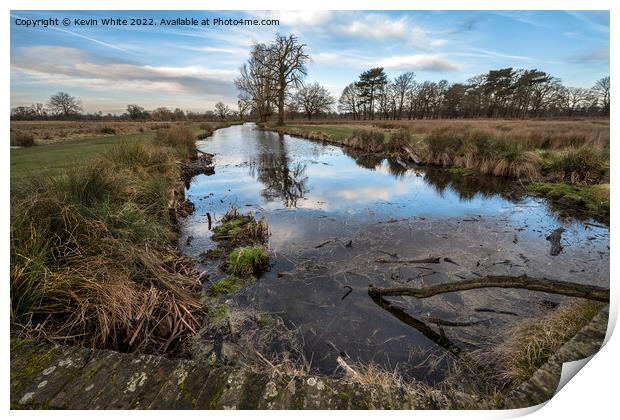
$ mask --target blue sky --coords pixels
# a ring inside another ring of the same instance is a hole
[[[538,68],[558,77],[568,86],[590,87],[600,78],[609,74],[609,13],[605,11],[286,11],[279,12],[174,11],[57,11],[12,11],[11,16],[11,107],[45,101],[56,91],[66,91],[80,98],[86,111],[122,113],[128,103],[137,103],[149,109],[159,106],[197,111],[212,109],[214,103],[221,100],[235,108],[237,93],[232,82],[254,42],[267,42],[277,33],[295,33],[307,47],[312,60],[308,67],[308,81],[324,84],[337,98],[344,86],[370,67],[383,66],[391,78],[405,71],[415,71],[417,81],[446,79],[451,82],[462,82],[475,75],[503,67]],[[279,26],[182,27],[177,26],[117,27],[63,25],[45,28],[25,28],[14,23],[17,19],[130,17],[159,19],[182,17],[279,19]]]

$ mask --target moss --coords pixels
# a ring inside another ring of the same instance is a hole
[[[226,305],[219,305],[209,309],[209,313],[210,321],[215,324],[220,323],[225,320],[228,316],[229,313],[228,308]]]
[[[235,276],[231,275],[217,281],[211,286],[210,291],[211,295],[218,295],[235,293],[241,289],[245,285],[245,281]]]
[[[591,212],[597,215],[609,216],[610,206],[609,184],[588,185],[580,186],[563,183],[548,183],[536,182],[530,184],[530,188],[537,193],[554,200],[562,200],[574,205],[584,207]]]
[[[252,221],[252,218],[249,216],[242,216],[229,220],[214,228],[214,239],[221,239],[228,238],[232,239],[241,233],[244,226]]]
[[[260,274],[268,269],[269,256],[264,246],[254,246],[252,247],[242,247],[236,248],[228,255],[226,264],[225,271],[230,274],[242,277],[246,277],[253,274]]]

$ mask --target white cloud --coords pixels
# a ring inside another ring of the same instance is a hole
[[[292,10],[284,11],[272,11],[268,12],[262,11],[254,11],[249,13],[252,15],[260,18],[269,19],[277,19],[281,25],[293,26],[296,27],[319,26],[327,24],[332,18],[332,11],[308,10]]]
[[[368,14],[361,18],[355,19],[349,23],[337,27],[338,31],[344,34],[357,37],[381,39],[386,38],[405,38],[408,33],[407,17],[403,17],[396,19],[391,19],[389,16],[377,14]]]
[[[434,54],[413,54],[415,55],[399,56],[395,56],[389,57],[380,61],[379,66],[395,70],[414,70],[437,71],[455,71],[459,70],[459,66],[440,55]]]

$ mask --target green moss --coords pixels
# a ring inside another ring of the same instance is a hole
[[[230,274],[242,277],[246,277],[253,274],[260,274],[268,269],[269,256],[265,248],[261,246],[255,246],[251,247],[243,247],[235,248],[228,256],[225,271]]]
[[[534,191],[542,195],[555,200],[561,199],[585,208],[595,214],[605,216],[609,216],[610,207],[609,188],[609,184],[589,185],[580,186],[563,183],[547,183],[537,182],[530,184],[530,188]]]
[[[234,293],[238,291],[242,288],[245,283],[245,281],[235,276],[231,275],[217,281],[211,286],[210,290],[211,294],[216,295],[229,294]]]
[[[213,232],[215,232],[213,236],[215,240],[228,238],[229,239],[233,239],[242,232],[243,227],[248,223],[252,222],[252,218],[249,216],[242,216],[229,220],[214,228]]]
[[[209,314],[210,320],[212,323],[216,323],[216,324],[221,322],[227,318],[229,313],[228,308],[226,305],[219,305],[209,309]]]

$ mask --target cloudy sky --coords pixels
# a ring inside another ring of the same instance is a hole
[[[86,111],[122,113],[128,103],[137,103],[148,109],[160,106],[198,111],[212,109],[214,103],[221,100],[234,107],[237,93],[232,82],[254,42],[266,42],[276,34],[294,33],[305,44],[313,60],[308,67],[308,81],[323,83],[337,98],[344,86],[370,67],[383,66],[391,78],[405,71],[414,71],[418,80],[459,82],[494,68],[538,68],[559,77],[566,86],[591,87],[597,79],[609,74],[609,13],[597,11],[496,11],[367,11],[199,12],[182,11],[62,12],[13,11],[11,15],[11,107],[45,101],[56,91],[66,91],[80,98]],[[67,26],[28,28],[16,25],[16,19],[64,18],[101,18],[110,17],[167,19],[180,17],[278,19],[279,26],[215,26],[199,27],[159,26],[130,27]]]

